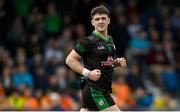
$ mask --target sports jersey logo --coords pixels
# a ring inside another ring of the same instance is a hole
[[[101,50],[106,48],[103,46],[98,46],[98,50]]]
[[[111,52],[112,50],[113,49],[111,44],[108,44],[105,46],[107,50]]]
[[[113,57],[112,56],[108,56],[107,60],[105,61],[101,61],[101,66],[112,66],[114,62]]]
[[[97,103],[101,106],[105,103],[103,102],[105,101],[101,100]]]

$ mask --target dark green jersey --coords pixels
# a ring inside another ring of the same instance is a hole
[[[111,36],[108,36],[108,38],[104,38],[95,32],[93,32],[89,37],[85,37],[83,38],[79,41],[74,49],[78,54],[82,56],[84,65],[84,67],[90,70],[98,69],[101,70],[101,76],[99,80],[97,81],[93,81],[89,79],[87,79],[87,83],[94,86],[98,87],[98,88],[110,93],[112,92],[111,86],[112,82],[113,68],[114,68],[113,66],[115,51],[115,47]]]

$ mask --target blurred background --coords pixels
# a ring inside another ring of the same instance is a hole
[[[90,12],[93,7],[101,4],[107,6],[110,11],[111,23],[109,27],[109,34],[113,36],[117,51],[116,53],[118,57],[124,56],[127,60],[127,69],[116,68],[114,75],[112,89],[113,87],[113,97],[121,110],[178,110],[180,106],[180,25],[180,0],[0,0],[0,110],[60,110],[64,111],[69,110],[79,110],[81,107],[81,95],[79,83],[80,75],[74,72],[66,66],[64,62],[66,57],[79,39],[92,33],[93,28],[90,23]]]

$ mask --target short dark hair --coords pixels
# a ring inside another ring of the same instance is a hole
[[[99,6],[98,6],[92,9],[91,12],[91,18],[96,14],[105,14],[109,16],[109,10],[107,9],[108,8],[102,5],[101,5]]]

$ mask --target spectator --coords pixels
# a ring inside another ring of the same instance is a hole
[[[27,17],[31,7],[32,7],[34,1],[32,0],[26,0],[28,1],[20,0],[13,0],[13,4],[16,16],[21,18],[22,19],[26,19],[26,17]]]
[[[19,65],[18,65],[15,71],[12,75],[11,77],[13,85],[17,88],[19,88],[23,89],[25,85],[26,88],[26,86],[30,88],[34,88],[34,81],[31,73],[27,71],[27,69],[26,65],[21,64]]]
[[[142,87],[140,88],[145,88],[144,82],[143,81],[141,72],[138,64],[136,63],[132,63],[132,65],[131,65],[129,74],[126,76],[126,81],[128,85],[129,86],[131,91],[136,91],[137,88]]]
[[[179,27],[180,29],[180,8],[176,6],[174,8],[174,16],[172,18],[172,23],[173,27],[178,29]]]
[[[165,90],[171,93],[176,93],[178,89],[178,82],[179,84],[177,77],[176,78],[177,75],[173,67],[171,66],[167,66],[164,71],[163,71],[161,75],[162,79],[163,86]]]
[[[56,7],[54,3],[49,3],[47,8],[47,12],[44,18],[44,25],[45,31],[49,38],[49,36],[52,36],[57,37],[59,35],[61,28],[61,18],[57,13]]]
[[[12,73],[12,68],[8,66],[5,66],[3,70],[1,76],[0,74],[1,78],[0,76],[0,82],[1,82],[4,89],[7,95],[9,95],[11,91],[12,87],[11,77]]]
[[[129,40],[130,40],[130,38],[127,28],[127,17],[124,15],[118,15],[117,22],[117,24],[115,28],[115,34],[114,33],[111,35],[115,35],[113,37],[114,37],[114,41],[117,51],[117,55],[120,56],[125,56],[125,50],[127,49]]]
[[[127,110],[128,108],[128,104],[126,102],[128,101],[130,94],[130,89],[129,87],[125,82],[122,76],[117,76],[116,80],[113,82],[112,87],[114,95],[115,100],[119,108],[123,110]]]
[[[38,110],[39,104],[38,100],[33,96],[33,89],[29,88],[25,88],[24,92],[23,97],[25,103],[24,104],[24,110]]]
[[[8,99],[10,103],[10,110],[12,107],[12,110],[22,110],[24,107],[24,103],[25,103],[19,90],[18,89],[14,89],[12,92],[12,93],[8,98]]]
[[[150,108],[150,107],[153,102],[153,96],[151,94],[147,94],[145,90],[140,87],[138,88],[137,89],[135,94],[137,95],[135,95],[136,101],[137,107],[136,105],[137,109],[138,110],[145,110],[149,108]]]
[[[161,93],[163,94],[156,98],[155,99],[153,103],[153,109],[156,110],[176,110],[177,106],[176,108],[177,102],[173,99],[172,99],[171,95],[169,93],[165,92],[163,93]]]

